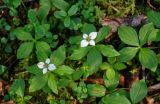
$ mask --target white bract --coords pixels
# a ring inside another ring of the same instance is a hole
[[[43,74],[46,74],[48,70],[52,71],[56,69],[56,66],[54,64],[50,64],[50,59],[48,57],[48,60],[47,58],[45,62],[40,62],[37,64],[38,68],[42,69]]]
[[[97,36],[97,32],[91,32],[89,35],[85,34],[83,34],[83,40],[81,42],[81,47],[85,47],[89,45],[95,46],[95,41],[94,40]]]

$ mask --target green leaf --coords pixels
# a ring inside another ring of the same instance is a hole
[[[50,50],[50,48],[49,44],[43,41],[37,41],[36,44],[36,50],[39,51],[45,51],[45,52]]]
[[[108,95],[102,98],[102,99],[100,104],[131,104],[131,102],[124,96],[117,94],[111,94],[113,95]]]
[[[61,46],[51,54],[51,61],[57,66],[63,64],[64,61],[66,57],[66,50],[64,45]]]
[[[30,66],[26,68],[28,72],[36,75],[39,76],[43,75],[42,70],[43,69],[39,69],[37,66],[33,65],[34,66]]]
[[[136,32],[133,28],[126,26],[120,26],[118,29],[118,34],[121,40],[122,41],[127,44],[130,45],[135,46],[139,46],[139,42],[138,37]]]
[[[149,11],[147,14],[147,18],[148,16],[149,21],[153,22],[153,23],[156,27],[160,28],[160,13],[152,10],[153,11]]]
[[[13,3],[14,8],[17,8],[19,5],[20,7],[21,1],[22,0],[13,0],[12,5]]]
[[[77,44],[77,45],[81,42],[82,38],[81,36],[73,36],[69,38],[69,43],[72,44]]]
[[[87,65],[91,66],[90,67],[90,72],[92,73],[96,71],[100,66],[102,63],[102,57],[99,51],[97,50],[99,49],[93,48],[89,51],[89,52],[87,56]]]
[[[63,66],[58,67],[54,72],[60,75],[71,74],[75,71],[70,67],[65,65],[61,65]]]
[[[83,27],[81,28],[81,32],[88,34],[88,35],[92,32],[96,32],[96,27],[92,24],[88,24],[87,23],[83,24]]]
[[[83,73],[83,70],[79,69],[81,70],[77,70],[72,73],[72,79],[74,80],[78,80],[82,77]]]
[[[31,9],[29,10],[28,11],[28,18],[30,22],[34,24],[38,24],[39,22],[36,16],[36,10]]]
[[[96,97],[100,97],[104,96],[106,92],[106,88],[104,86],[96,84],[88,84],[87,86],[88,94],[91,96]]]
[[[37,40],[43,38],[45,36],[46,36],[48,29],[49,31],[50,25],[48,24],[42,24],[44,25],[39,25],[35,27],[35,39]]]
[[[67,16],[67,13],[65,11],[61,10],[62,11],[56,11],[54,12],[54,16],[57,18],[62,19]]]
[[[14,33],[18,39],[23,41],[32,40],[33,40],[33,39],[32,35],[28,32],[24,31],[23,28],[17,28],[13,31],[13,35]]]
[[[147,42],[148,38],[148,37],[150,33],[153,29],[154,27],[152,23],[150,23],[145,25],[140,29],[139,33],[139,37],[140,43],[141,46],[145,44]],[[152,34],[151,33],[151,35],[152,35]]]
[[[70,17],[67,16],[64,20],[64,25],[65,27],[69,27],[71,22],[71,21]]]
[[[114,69],[118,70],[122,70],[126,68],[127,67],[124,63],[118,62],[114,64],[113,67]]]
[[[118,58],[118,61],[122,62],[126,62],[132,60],[135,56],[139,49],[138,47],[125,47],[119,51],[120,55],[116,58]]]
[[[35,76],[31,79],[29,88],[29,92],[34,92],[41,89],[46,85],[47,81],[47,80],[43,75],[39,76],[41,75],[37,76]]]
[[[58,94],[58,91],[56,79],[53,73],[49,73],[48,78],[48,85],[49,87],[52,91],[53,92],[56,94]]]
[[[134,103],[132,104],[136,104],[142,100],[143,100],[143,99],[147,94],[147,89],[148,91],[146,83],[142,80],[139,81],[136,81],[132,86],[132,87],[130,91],[130,95],[131,101]]]
[[[22,43],[18,49],[17,52],[17,58],[20,59],[28,57],[31,53],[33,49],[34,43],[32,42],[24,42],[26,43]]]
[[[3,65],[0,65],[0,75],[2,75],[7,69],[8,68]]]
[[[106,70],[110,68],[111,66],[109,63],[105,62],[103,62],[100,67],[101,70]]]
[[[11,86],[10,90],[9,91],[10,94],[16,94],[21,97],[25,96],[24,95],[25,85],[24,79],[20,79],[22,78],[18,79],[15,79],[12,85]]]
[[[110,31],[110,27],[108,26],[103,26],[99,31],[97,36],[96,39],[96,43],[106,38],[108,37],[106,36],[108,36]]]
[[[115,71],[114,75],[112,75],[111,78],[107,78],[111,76],[110,75],[108,77],[107,74],[105,74],[103,80],[104,78],[105,86],[110,90],[116,90],[114,89],[118,86],[119,82],[119,76],[118,72]],[[114,78],[113,79],[113,77],[114,77]]]
[[[116,51],[113,47],[114,46],[108,45],[99,45],[97,46],[103,55],[107,57],[113,57],[121,55],[119,53],[119,52]]]
[[[160,41],[160,29],[157,33],[157,35],[155,41]],[[158,29],[157,28],[157,30],[158,30]]]
[[[152,70],[152,71],[155,71],[156,67],[157,69],[158,63],[158,59],[154,51],[151,50],[147,48],[142,48],[139,53],[139,59],[142,65],[147,68]],[[155,69],[153,70],[151,69]]]
[[[45,61],[48,57],[47,53],[44,51],[36,51],[36,54],[38,61]]]
[[[153,41],[160,41],[160,33],[159,29],[152,29],[152,30],[149,35],[148,40],[149,44],[150,43]]]
[[[90,47],[85,47],[81,48],[75,49],[73,53],[71,54],[70,59],[73,60],[79,60],[83,58],[88,52],[90,49]]]
[[[113,68],[111,67],[109,67],[106,72],[106,75],[107,79],[111,80],[115,78],[115,72]]]
[[[69,9],[69,5],[66,1],[62,0],[52,0],[52,5],[53,5],[59,9],[66,11]]]
[[[72,5],[70,9],[68,10],[68,14],[69,16],[73,16],[75,13],[76,15],[76,13],[78,10],[78,6],[76,5]]]
[[[160,65],[160,53],[157,54],[158,62]]]
[[[50,8],[50,4],[46,4],[46,3],[42,5],[41,5],[38,11],[38,17],[42,20],[44,20],[47,16],[49,14]]]

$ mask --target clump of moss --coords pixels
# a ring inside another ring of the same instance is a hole
[[[109,16],[115,16],[124,17],[128,15],[133,15],[142,13],[144,10],[144,8],[142,8],[142,4],[143,6],[144,4],[143,0],[142,1],[130,0],[97,0],[97,4],[104,10],[105,10],[106,15]]]

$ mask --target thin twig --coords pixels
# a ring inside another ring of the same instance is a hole
[[[11,59],[15,57],[15,55],[13,55],[7,59],[4,63],[4,64],[8,63]]]
[[[152,5],[150,0],[147,0],[147,4],[148,4],[150,8],[155,9],[157,9]]]
[[[0,9],[6,8],[10,8],[8,7],[4,5],[5,6],[0,6]]]
[[[153,85],[148,88],[149,92],[151,92],[155,91],[160,90],[160,83]]]

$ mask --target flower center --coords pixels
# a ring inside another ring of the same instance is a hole
[[[86,41],[90,42],[91,38],[89,35],[86,39]]]
[[[44,64],[45,68],[49,69],[48,68],[49,64],[45,64],[45,66]]]

